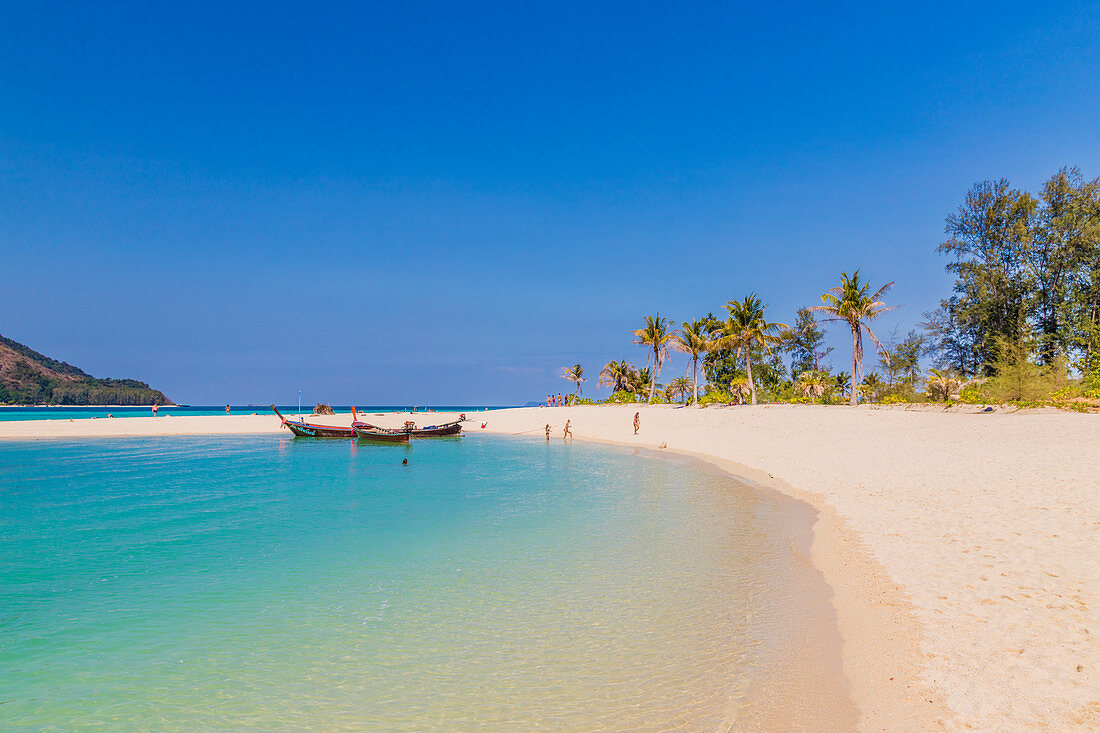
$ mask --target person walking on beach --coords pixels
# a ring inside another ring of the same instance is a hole
[[[546,440],[548,444],[550,441],[551,428],[550,424],[546,424],[545,429]]]
[[[226,408],[225,409],[226,414],[228,417],[231,413],[231,410],[230,405],[227,404]]]
[[[571,425],[571,420],[567,420],[564,427],[563,440],[572,438]]]
[[[634,435],[638,435],[640,424],[640,412],[636,412],[633,421]]]
[[[157,417],[158,406],[159,405],[155,404],[152,407],[152,414],[154,418]]]
[[[564,406],[564,402],[561,394],[559,393],[557,397],[557,401],[559,406]]]

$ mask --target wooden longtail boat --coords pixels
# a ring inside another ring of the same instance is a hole
[[[353,423],[354,433],[358,439],[377,442],[402,443],[409,443],[409,433],[404,430],[392,430],[375,427],[360,423]]]
[[[354,429],[350,427],[326,426],[287,419],[279,411],[275,406],[271,404],[271,408],[282,421],[282,425],[288,428],[295,436],[306,437],[333,438],[353,438],[356,434]]]
[[[407,433],[414,438],[437,437],[459,435],[462,429],[461,422],[457,421],[436,426],[427,426],[423,428],[416,428],[411,421],[406,423],[404,428],[396,429]],[[367,423],[355,422],[352,427],[357,427],[381,430],[383,429]]]

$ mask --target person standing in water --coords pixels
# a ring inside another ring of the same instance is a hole
[[[546,424],[545,429],[546,440],[548,444],[550,440],[551,428],[550,424]]]
[[[571,426],[571,420],[567,420],[564,427],[563,440],[573,438],[572,434],[570,426]]]
[[[638,435],[640,424],[640,412],[636,412],[633,421],[634,435]]]

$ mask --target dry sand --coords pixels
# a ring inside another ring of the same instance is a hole
[[[469,414],[468,432],[542,435],[544,424],[552,424],[554,441],[569,418],[576,438],[660,448],[699,456],[748,481],[810,503],[818,512],[811,558],[833,590],[846,670],[865,730],[1006,729],[1100,730],[1100,416],[1065,413],[966,414],[894,409],[774,406],[705,409],[641,408],[641,433],[633,437],[631,423],[636,407],[529,408]],[[262,414],[255,416],[127,418],[67,421],[0,422],[0,439],[68,438],[140,435],[280,432],[278,418]],[[409,415],[368,416],[371,423],[397,426]],[[450,414],[414,415],[419,424],[445,422]],[[333,425],[350,423],[349,414],[315,419]]]

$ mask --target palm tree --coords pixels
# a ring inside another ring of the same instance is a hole
[[[684,401],[684,397],[692,391],[693,382],[685,377],[677,377],[671,381],[667,388],[666,393],[667,397],[671,401],[675,398],[682,402]]]
[[[600,373],[597,386],[608,386],[612,388],[612,393],[616,392],[626,390],[632,368],[631,364],[624,360],[619,361],[612,361],[606,364]]]
[[[852,375],[855,383],[861,380],[863,352],[862,337],[863,330],[869,335],[878,350],[882,351],[882,345],[867,323],[896,307],[885,307],[880,298],[895,284],[891,282],[883,286],[873,294],[869,294],[871,286],[869,282],[860,281],[858,268],[850,278],[846,272],[841,274],[841,285],[832,289],[820,297],[824,304],[810,307],[810,311],[819,311],[831,316],[827,321],[842,321],[848,324],[852,333]],[[858,390],[851,390],[850,406],[858,405]]]
[[[671,345],[673,349],[689,355],[692,363],[692,381],[693,403],[698,404],[697,366],[699,358],[709,351],[710,343],[708,336],[708,323],[704,320],[697,320],[692,322],[683,322],[681,331]]]
[[[798,393],[804,396],[811,398],[812,403],[816,403],[816,399],[824,395],[831,381],[828,377],[827,373],[817,370],[809,370],[801,372],[795,384],[795,388]]]
[[[930,369],[930,375],[927,382],[927,390],[930,397],[938,401],[947,401],[959,392],[961,382],[957,375],[950,370]]]
[[[575,383],[575,390],[573,395],[574,399],[581,393],[581,383],[586,381],[583,368],[580,364],[576,364],[572,367],[567,367],[562,369],[562,378]]]
[[[884,385],[879,375],[875,372],[871,372],[865,376],[860,388],[868,397],[871,402],[875,402],[879,393]]]
[[[743,350],[745,354],[748,386],[752,396],[751,401],[752,405],[757,405],[757,393],[752,374],[751,354],[753,348],[759,348],[770,354],[770,345],[779,341],[777,333],[781,328],[787,328],[786,324],[766,322],[764,315],[764,303],[753,293],[745,297],[743,301],[729,301],[726,306],[730,314],[715,345],[722,348],[735,348],[739,358]]]
[[[744,398],[747,394],[751,394],[746,377],[737,377],[731,380],[729,391],[730,395],[737,397],[740,405],[744,405]]]
[[[651,396],[656,388],[656,385],[652,377],[652,370],[648,367],[631,371],[630,379],[626,388],[636,395],[648,392]]]
[[[847,372],[841,371],[836,374],[834,378],[834,387],[839,393],[841,397],[848,397],[851,384],[851,375]]]
[[[654,316],[647,316],[645,328],[631,331],[636,338],[633,343],[650,347],[654,370],[653,379],[650,383],[648,401],[652,401],[653,394],[656,387],[656,381],[660,376],[661,367],[669,354],[668,344],[676,335],[676,331],[672,327],[672,320],[661,316],[658,311]]]

